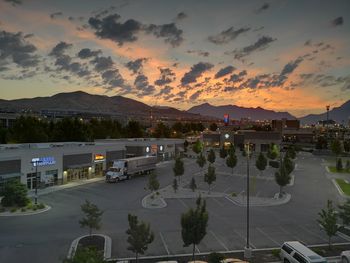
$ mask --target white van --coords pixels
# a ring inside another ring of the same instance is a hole
[[[327,260],[314,252],[299,242],[297,241],[292,241],[288,242],[284,242],[281,248],[281,250],[280,255],[283,262],[284,263],[327,263]]]

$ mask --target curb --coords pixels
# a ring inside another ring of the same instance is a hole
[[[0,217],[5,217],[22,216],[28,216],[40,214],[49,211],[53,207],[46,205],[44,209],[40,210],[38,210],[31,212],[16,212],[12,213],[10,212],[6,212],[0,213]]]
[[[112,241],[110,237],[102,234],[93,234],[93,236],[99,236],[103,237],[105,241],[104,244],[104,259],[109,259],[111,258],[112,246]],[[67,257],[69,259],[73,258],[79,242],[82,238],[90,236],[88,235],[83,235],[85,236],[81,236],[72,241]]]
[[[286,194],[286,197],[282,201],[266,203],[258,204],[250,203],[250,206],[253,207],[266,207],[282,205],[288,203],[291,199],[291,194]],[[242,207],[246,207],[246,204],[245,204],[238,202],[230,197],[230,195],[226,195],[225,198],[229,201],[233,203],[238,206]],[[271,198],[272,200],[276,200],[275,198]]]
[[[142,202],[142,207],[146,208],[147,209],[159,209],[167,207],[167,204],[163,197],[158,197],[159,199],[162,203],[162,205],[158,206],[152,206],[147,204],[147,199],[150,198],[150,194],[148,195],[147,195],[143,198],[141,204]]]
[[[350,198],[350,196],[345,195],[345,194],[340,187],[336,181],[337,180],[333,178],[332,181],[338,191],[338,192],[342,197],[346,198]]]

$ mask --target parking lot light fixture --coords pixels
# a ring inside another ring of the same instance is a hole
[[[37,205],[38,193],[38,165],[43,162],[39,159],[37,158],[31,161],[32,165],[35,166],[35,205]]]
[[[244,255],[245,259],[250,259],[252,255],[252,250],[250,247],[249,235],[250,235],[249,231],[250,225],[250,213],[249,215],[250,197],[250,142],[249,142],[245,144],[246,149],[247,165],[247,201],[246,220],[246,246],[244,249]]]

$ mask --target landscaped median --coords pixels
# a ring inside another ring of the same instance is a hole
[[[47,211],[51,209],[51,207],[42,203],[40,203],[36,205],[30,202],[25,206],[21,207],[15,206],[6,207],[0,206],[0,216],[17,216],[32,215],[42,213]]]
[[[343,195],[345,197],[350,197],[350,184],[347,180],[338,178],[337,179],[333,179],[333,181],[335,185],[342,196]]]

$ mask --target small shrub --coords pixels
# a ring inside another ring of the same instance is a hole
[[[17,208],[13,207],[14,208],[11,208],[10,212],[13,213],[17,211]]]
[[[271,252],[272,255],[277,258],[280,258],[280,249],[273,249]]]
[[[38,205],[37,204],[37,208],[40,209],[44,209],[45,208],[45,204],[41,203]]]
[[[33,208],[33,204],[30,202],[26,207],[27,209],[32,210]]]
[[[36,211],[38,208],[37,204],[36,206],[35,204],[32,208],[33,211]]]
[[[317,247],[312,248],[313,251],[318,254],[322,256],[326,255],[325,254],[325,253],[324,249]]]
[[[237,193],[233,192],[231,194],[232,197],[236,197],[237,195]]]
[[[274,168],[279,168],[279,162],[277,161],[269,161],[269,166],[273,167]]]
[[[211,263],[221,263],[221,262],[224,258],[224,256],[223,255],[219,253],[213,252],[214,253],[210,253],[208,257],[208,262]]]

